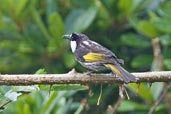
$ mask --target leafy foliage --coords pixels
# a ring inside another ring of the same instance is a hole
[[[125,68],[130,71],[134,71],[138,72],[143,71],[150,71],[153,60],[153,52],[151,44],[151,40],[154,38],[159,38],[162,46],[162,51],[164,70],[171,70],[171,26],[170,22],[171,18],[171,0],[165,0],[160,1],[154,0],[150,0],[146,1],[142,0],[87,0],[83,1],[79,0],[57,0],[0,0],[0,73],[4,74],[19,73],[32,73],[36,72],[40,74],[44,73],[65,73],[74,67],[81,72],[86,70],[76,62],[73,55],[68,48],[68,42],[61,38],[64,33],[79,32],[87,34],[91,39],[100,43],[111,50],[116,53],[117,56],[125,60]],[[104,88],[100,106],[96,106],[98,96],[100,88],[99,86],[94,86],[91,88],[94,93],[94,97],[89,97],[87,91],[69,91],[72,90],[83,90],[87,89],[87,86],[74,85],[55,85],[51,87],[53,91],[48,94],[49,86],[40,85],[39,87],[40,91],[28,90],[33,92],[29,94],[21,95],[17,101],[10,103],[2,113],[17,114],[35,114],[39,113],[43,114],[47,113],[58,114],[87,113],[92,114],[97,114],[101,113],[106,114],[108,105],[114,105],[118,97],[118,91],[116,86],[108,86],[104,85]],[[151,89],[147,86],[149,85],[144,83],[139,86],[135,84],[131,84],[127,87],[130,89],[131,101],[124,100],[118,110],[119,113],[146,113],[158,98],[162,92],[163,84],[159,83],[153,84]],[[0,86],[1,95],[1,99],[5,100],[4,96],[6,92],[11,90],[18,91],[18,89],[12,87]],[[164,102],[159,105],[155,113],[158,114],[162,112],[167,114],[167,110]],[[39,68],[46,68],[46,72],[44,70]],[[68,90],[66,91],[58,91],[60,90]],[[26,88],[19,88],[23,90]],[[148,105],[145,108],[144,105]]]

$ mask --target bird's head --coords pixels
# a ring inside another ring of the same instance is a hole
[[[86,35],[79,33],[74,33],[70,34],[66,34],[62,37],[68,39],[71,41],[77,41],[75,42],[87,40],[89,39]]]
[[[62,37],[65,38],[69,40],[70,40],[70,45],[73,53],[74,53],[78,46],[80,44],[85,41],[89,40],[89,39],[86,35],[79,33],[74,33],[70,34],[66,34]]]

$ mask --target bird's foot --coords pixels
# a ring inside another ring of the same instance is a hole
[[[112,72],[109,73],[115,76],[113,77],[117,77],[117,74],[116,74]]]
[[[88,71],[83,74],[85,74],[91,76],[93,75],[91,74],[95,71]]]

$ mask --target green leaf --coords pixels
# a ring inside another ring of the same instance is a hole
[[[122,12],[126,13],[127,16],[131,11],[133,7],[133,0],[126,1],[124,0],[119,0],[118,7],[121,8],[119,9],[123,11]]]
[[[136,57],[132,60],[131,66],[135,68],[144,67],[152,64],[152,59],[153,59],[152,55],[149,55],[144,54],[140,55]]]
[[[43,68],[38,70],[37,70],[35,74],[47,74],[46,70]]]
[[[171,70],[171,59],[165,59],[164,62],[165,67],[170,70]]]
[[[169,46],[171,45],[171,36],[168,34],[164,35],[159,37],[162,44],[162,45]]]
[[[44,85],[40,85],[40,89],[43,90],[45,90],[50,91],[48,90],[57,91],[71,90],[87,90],[88,88],[88,86],[77,84],[55,84],[51,86]]]
[[[130,10],[130,9],[132,5],[132,0],[127,1],[123,0],[120,0],[118,4],[118,7],[124,11],[126,11]]]
[[[81,113],[84,109],[83,105],[81,103],[78,108],[74,113],[75,114],[81,114]]]
[[[162,32],[171,34],[171,26],[170,22],[171,18],[159,18],[161,19],[157,19],[157,20],[153,22],[155,27]]]
[[[9,98],[10,100],[15,101],[17,100],[18,96],[22,95],[22,93],[27,92],[35,91],[39,90],[39,89],[38,85],[34,85],[30,86],[12,86],[11,89],[11,91],[10,89],[7,93],[6,91],[5,97]]]
[[[163,90],[164,83],[158,82],[156,82],[152,84],[151,89],[150,89],[154,99],[157,100],[161,94],[161,93]]]
[[[125,34],[121,36],[121,41],[125,44],[129,46],[138,47],[149,47],[150,46],[150,42],[144,39],[137,35],[133,34]]]
[[[12,92],[11,90],[9,91],[5,94],[5,97],[11,100],[12,101],[16,101],[18,97],[18,96],[22,95],[22,93],[14,92]]]
[[[87,10],[79,9],[75,9],[70,12],[66,19],[65,23],[66,29],[68,33],[75,32],[81,32],[87,29],[93,21],[94,20],[98,10],[98,8],[94,6],[89,7]]]
[[[64,93],[59,95],[57,92],[52,92],[47,100],[46,98],[45,100],[40,111],[40,114],[49,114],[52,109],[54,106],[56,102],[59,102],[57,101],[61,99],[61,98],[64,94]]]
[[[170,16],[171,12],[171,1],[167,1],[167,3],[161,5],[161,7],[158,7],[157,10],[157,14],[161,16],[162,17],[167,17],[171,18],[171,14]]]
[[[146,102],[151,103],[153,102],[153,97],[149,87],[146,87],[148,86],[144,83],[141,83],[140,85],[133,83],[132,83],[128,85],[130,89],[140,96],[140,97],[146,101]]]
[[[50,96],[47,97],[47,99],[45,99],[42,108],[41,106],[40,114],[50,114],[53,108],[54,109],[55,107],[56,111],[56,114],[64,114],[65,104],[66,106],[66,100],[67,96],[74,94],[76,92],[59,91],[61,92],[51,92]]]
[[[53,37],[61,38],[65,31],[64,24],[61,17],[57,12],[54,12],[50,14],[48,18],[48,23],[49,27],[48,28],[50,32]]]
[[[74,56],[73,53],[65,53],[64,58],[64,63],[67,68],[72,68],[75,64],[76,66],[76,61]]]
[[[46,12],[47,16],[48,16],[55,12],[57,12],[57,8],[58,9],[56,0],[46,0],[47,4],[47,11],[46,9],[47,14]]]
[[[158,33],[160,33],[150,21],[141,21],[138,26],[138,30],[143,34],[151,38],[154,38],[159,36],[160,34]]]
[[[158,30],[153,23],[154,22],[152,22],[149,20],[139,20],[134,17],[130,17],[129,19],[130,23],[134,26],[136,30],[150,38],[154,38],[160,36],[161,35],[161,31]]]
[[[38,91],[39,89],[38,85],[33,85],[29,86],[12,86],[11,90],[15,92],[25,92]]]
[[[15,4],[16,6],[15,5],[16,8],[16,15],[19,15],[22,11],[27,3],[27,0],[17,0],[19,1]]]
[[[0,58],[0,68],[2,73],[7,72],[12,71],[10,72],[15,72],[23,70],[27,68],[33,64],[33,61],[32,63],[29,57],[25,55],[21,55],[17,53],[14,54],[16,55],[10,54],[10,56],[8,55],[1,55]],[[36,63],[35,61],[34,64]]]
[[[42,20],[40,15],[38,11],[36,9],[32,8],[31,11],[31,15],[39,29],[40,29],[42,33],[45,37],[47,40],[53,39],[52,38],[47,30],[47,29],[44,23],[43,24],[43,20]]]
[[[64,40],[62,39],[62,35],[63,35],[65,31],[64,24],[62,20],[60,15],[56,12],[54,12],[50,14],[48,18],[48,25],[49,25],[48,29],[53,37],[53,39],[52,39],[48,42],[48,46],[47,49],[49,53],[53,54],[57,51],[60,51],[63,46]]]
[[[150,107],[143,105],[145,104],[141,104],[131,101],[129,101],[125,100],[121,102],[121,104],[118,109],[119,112],[124,112],[136,110],[145,110],[149,108]]]

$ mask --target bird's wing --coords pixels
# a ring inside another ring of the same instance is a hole
[[[109,63],[118,64],[122,64],[124,63],[122,59],[118,59],[115,54],[111,52],[111,51],[97,43],[93,41],[87,40],[89,41],[84,42],[81,44],[79,44],[85,47],[84,50],[81,50],[85,52],[84,53],[83,58],[85,62],[96,62]]]

